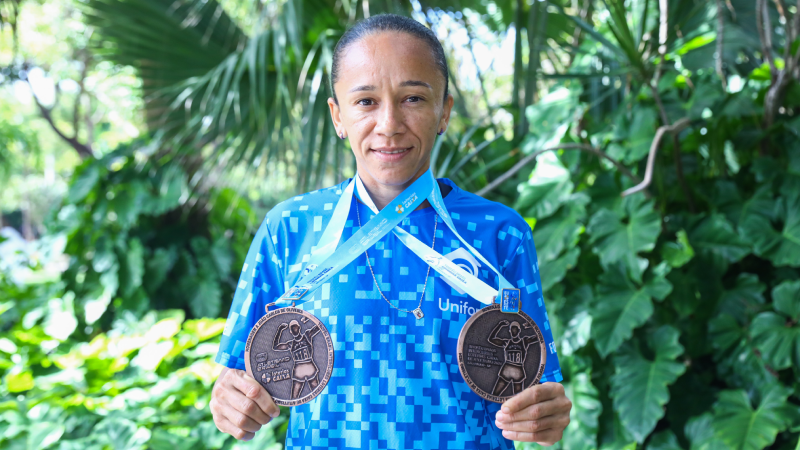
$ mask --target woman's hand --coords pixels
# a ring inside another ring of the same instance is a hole
[[[496,425],[503,430],[503,437],[516,441],[535,442],[548,447],[561,440],[564,430],[570,421],[569,415],[573,403],[566,397],[563,386],[559,383],[549,382],[544,384],[534,385],[529,387],[505,402],[500,411],[496,415]]]
[[[224,368],[213,387],[210,407],[215,424],[220,431],[227,433],[239,440],[249,441],[261,427],[280,414],[280,410],[274,403],[268,392],[254,379],[241,370]]]

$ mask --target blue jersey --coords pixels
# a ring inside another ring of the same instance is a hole
[[[287,448],[319,449],[336,448],[403,449],[514,449],[513,442],[505,439],[493,420],[501,405],[486,401],[470,390],[459,371],[456,354],[459,334],[467,319],[484,305],[453,286],[431,268],[426,282],[427,265],[390,232],[367,251],[374,273],[374,279],[364,253],[319,288],[301,308],[317,316],[329,331],[335,347],[333,373],[323,393],[308,403],[293,407],[286,442]],[[258,230],[247,256],[215,361],[227,367],[244,370],[244,346],[251,328],[265,313],[265,305],[276,300],[297,281],[330,218],[347,181],[338,185],[291,198],[271,210]],[[521,293],[521,308],[541,327],[548,349],[543,382],[563,380],[543,300],[535,250],[529,225],[512,209],[461,190],[449,179],[439,179],[453,188],[443,199],[460,235],[498,269]],[[497,289],[498,277],[461,246],[460,242],[431,207],[411,212],[399,226],[429,245],[434,239],[434,223],[436,219],[435,250]],[[363,225],[375,214],[353,198],[341,243],[358,230],[356,206]],[[422,319],[390,307],[375,285],[398,308],[413,311],[421,301]]]

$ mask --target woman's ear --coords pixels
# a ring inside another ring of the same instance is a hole
[[[444,101],[442,118],[440,120],[438,130],[446,130],[449,122],[450,118],[451,111],[454,103],[454,97],[449,93],[447,99]]]
[[[333,98],[329,97],[327,101],[329,108],[331,116],[337,135],[340,136],[346,133],[342,122],[341,113],[339,106]]]

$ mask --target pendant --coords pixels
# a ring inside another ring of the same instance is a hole
[[[326,327],[313,315],[299,308],[287,307],[269,311],[269,304],[265,315],[254,325],[247,339],[245,350],[245,358],[246,372],[260,383],[272,397],[275,404],[283,406],[294,406],[306,403],[318,396],[324,389],[332,374],[334,355],[332,340]]]
[[[497,403],[502,403],[529,386],[538,383],[544,372],[546,360],[546,347],[543,335],[537,324],[525,312],[510,313],[504,312],[500,303],[494,303],[477,312],[466,322],[461,331],[457,347],[459,370],[468,385],[476,394],[485,399]]]
[[[425,316],[424,315],[422,311],[419,307],[412,311],[412,312],[414,316],[415,316],[417,320],[421,319]]]

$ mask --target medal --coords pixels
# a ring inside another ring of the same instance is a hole
[[[245,362],[247,374],[257,380],[272,397],[275,404],[283,406],[295,406],[309,402],[322,392],[330,379],[333,367],[334,355],[332,340],[326,327],[314,315],[293,306],[269,311],[268,307],[274,304],[267,305],[267,313],[253,327],[248,337],[245,348]]]
[[[499,303],[494,303],[476,312],[466,323],[461,331],[457,346],[459,370],[470,388],[482,398],[497,403],[502,403],[529,386],[538,383],[544,372],[546,360],[546,346],[542,332],[536,323],[525,312],[519,311],[519,291],[515,289],[502,289]],[[506,307],[506,291],[513,291],[507,295],[512,301],[516,290],[517,312],[503,312]]]

